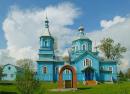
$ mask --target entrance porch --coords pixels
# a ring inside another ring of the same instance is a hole
[[[91,86],[96,85],[97,85],[97,83],[95,75],[95,69],[91,67],[87,67],[81,71],[84,73],[85,79],[84,84],[87,85]]]

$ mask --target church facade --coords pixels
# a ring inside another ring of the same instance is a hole
[[[99,56],[99,52],[97,51],[92,51],[92,41],[88,38],[87,38],[85,34],[84,29],[82,26],[79,29],[79,34],[72,42],[71,48],[65,52],[63,56],[56,56],[55,50],[54,48],[55,40],[51,34],[49,30],[49,22],[47,18],[46,17],[45,24],[45,31],[44,29],[43,34],[40,38],[40,48],[38,54],[39,54],[39,58],[37,61],[37,76],[39,80],[50,81],[56,81],[58,80],[59,72],[61,67],[67,64],[74,67],[76,71],[77,80],[80,81],[92,80],[101,81],[112,81],[117,80],[117,61],[111,60],[101,59]],[[63,80],[69,80],[72,78],[72,74],[71,71],[66,69],[63,73],[62,78],[63,76]]]

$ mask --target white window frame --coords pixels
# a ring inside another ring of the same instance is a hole
[[[44,42],[43,44],[44,40],[42,37],[40,43],[41,45],[39,46],[44,47]]]
[[[109,67],[110,68],[111,67],[112,71],[113,74],[113,67],[112,66],[109,66],[108,69],[110,71]]]
[[[88,59],[90,62],[89,66],[91,67],[92,65],[92,60],[88,58],[84,59],[83,62],[83,67],[88,67],[87,63],[86,65],[86,60]]]
[[[74,51],[76,51],[76,46],[74,46]]]
[[[49,47],[49,40],[47,40],[47,47]]]
[[[47,66],[44,66],[43,65],[42,70],[43,74],[46,74],[48,73],[48,69]],[[44,72],[44,68],[46,67],[46,73]]]
[[[75,49],[73,45],[71,49],[73,52]]]

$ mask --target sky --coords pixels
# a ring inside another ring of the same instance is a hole
[[[124,59],[122,60],[124,68],[129,66],[130,65],[130,61],[128,56],[130,55],[130,45],[128,40],[130,40],[129,36],[130,34],[130,0],[76,0],[0,0],[0,63],[3,64],[9,62],[7,61],[13,62],[18,59],[25,58],[37,58],[37,53],[36,55],[39,45],[39,35],[42,34],[42,31],[44,23],[43,23],[45,16],[46,12],[50,22],[50,28],[52,35],[54,35],[57,40],[58,44],[58,49],[62,50],[65,49],[66,45],[70,45],[71,43],[72,42],[67,40],[73,40],[73,36],[77,33],[77,30],[80,25],[82,25],[85,27],[85,31],[87,34],[89,38],[93,40],[95,44],[98,44],[101,39],[105,37],[112,37],[116,42],[120,42],[122,45],[126,46],[128,50],[126,54],[124,54]],[[4,58],[9,58],[5,60]]]

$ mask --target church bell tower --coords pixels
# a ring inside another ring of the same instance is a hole
[[[43,30],[42,35],[40,37],[40,43],[39,56],[39,60],[42,61],[53,61],[55,55],[54,54],[54,39],[51,35],[50,31],[49,30],[49,22],[47,17],[46,16],[45,22],[45,26]]]

